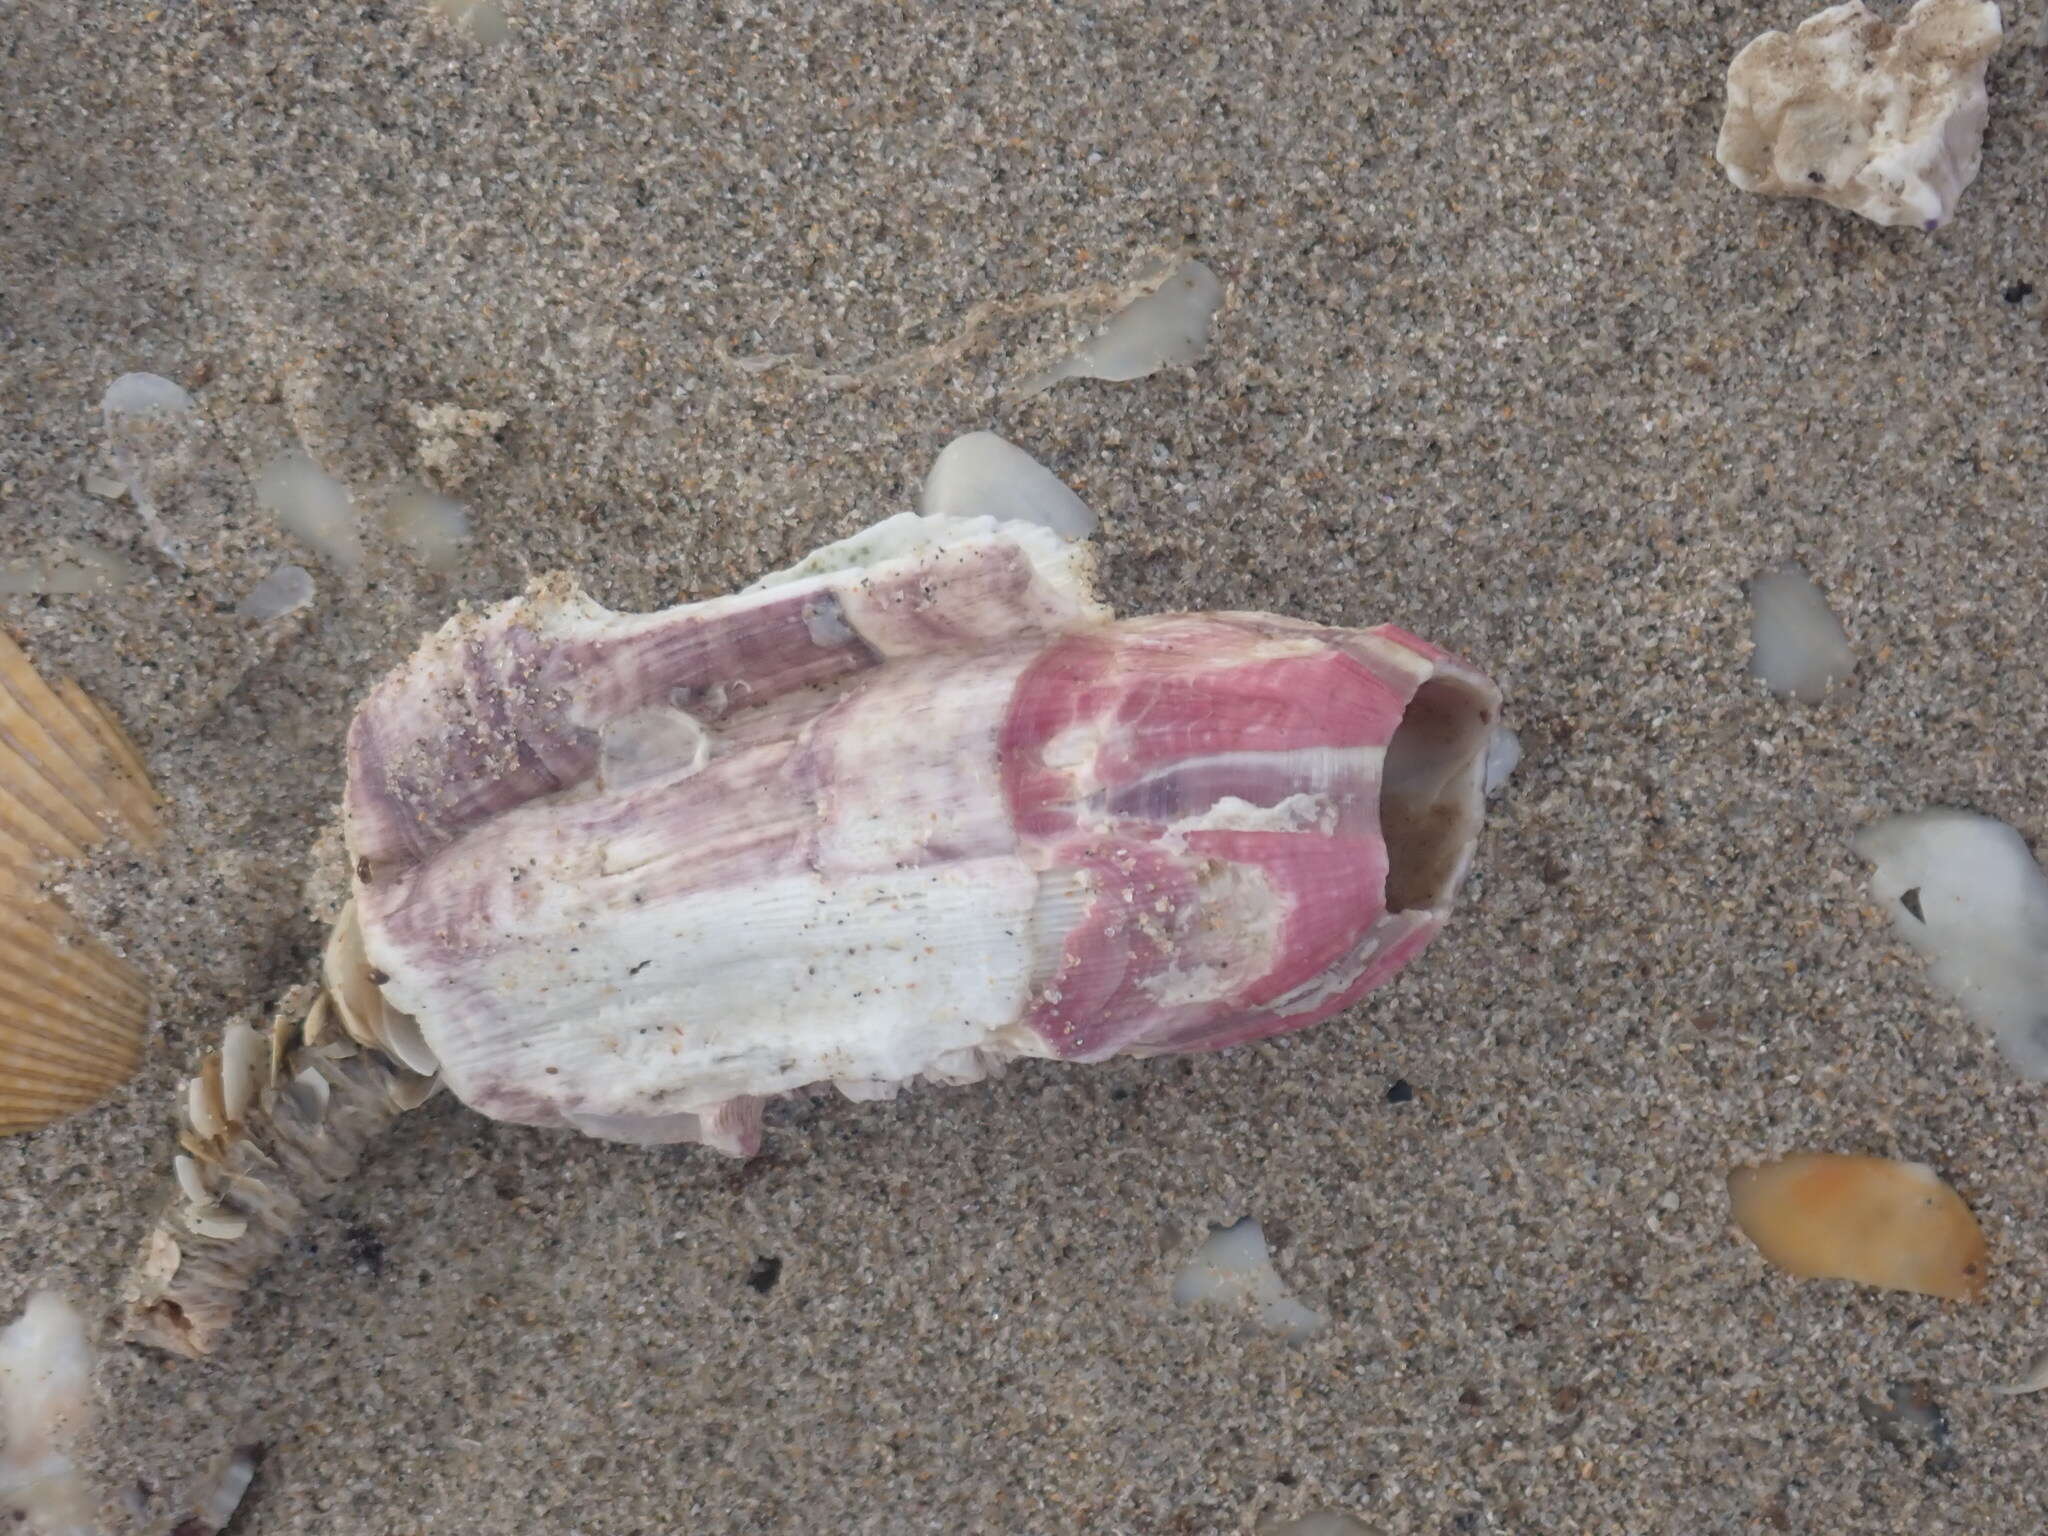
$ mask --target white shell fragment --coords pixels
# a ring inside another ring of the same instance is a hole
[[[101,411],[114,459],[154,548],[177,564],[185,564],[185,543],[166,526],[157,494],[157,462],[189,457],[192,441],[204,432],[193,397],[175,382],[153,373],[128,373],[117,378],[102,395]]]
[[[1289,1295],[1272,1263],[1258,1220],[1247,1217],[1230,1227],[1214,1231],[1175,1280],[1171,1296],[1176,1305],[1218,1304],[1230,1306],[1255,1305],[1260,1326],[1299,1342],[1324,1328],[1327,1319]]]
[[[1971,1017],[1994,1033],[2012,1066],[2028,1077],[2048,1078],[2048,881],[2018,832],[1992,818],[1948,808],[1889,818],[1867,828],[1855,839],[1854,850],[1875,865],[1871,881],[1872,896],[1889,912],[1900,935],[1929,962],[1930,979]]]
[[[1156,287],[1125,307],[1099,332],[1056,365],[1019,386],[1019,395],[1035,395],[1068,378],[1125,381],[1143,378],[1167,366],[1197,362],[1209,351],[1209,321],[1223,301],[1223,284],[1208,267],[1191,258],[1170,269]]]
[[[430,570],[450,572],[460,565],[473,539],[468,510],[462,503],[446,496],[433,493],[414,493],[400,497],[387,513],[387,530]]]
[[[75,539],[58,539],[34,554],[0,562],[0,595],[78,595],[125,586],[141,578],[141,572],[131,561],[94,543]]]
[[[175,1536],[216,1536],[232,1521],[256,1475],[262,1454],[260,1446],[246,1445],[233,1448],[215,1461],[208,1471],[191,1513],[176,1529]]]
[[[258,503],[273,514],[285,531],[336,564],[349,569],[361,562],[361,548],[353,509],[347,489],[303,454],[294,452],[277,457],[263,470],[257,481]]]
[[[1774,693],[1814,704],[1853,671],[1855,660],[1844,629],[1813,582],[1797,564],[1790,564],[1755,579],[1748,589],[1753,608],[1751,672]]]
[[[2042,1350],[2032,1357],[2021,1377],[2010,1383],[1993,1385],[1988,1389],[1996,1394],[2008,1396],[2025,1396],[2048,1388],[2048,1350]]]
[[[121,375],[103,392],[101,407],[103,415],[135,415],[154,411],[189,412],[196,409],[196,401],[188,392],[171,380],[151,373],[136,372]]]
[[[96,1529],[92,1502],[68,1450],[89,1425],[91,1416],[90,1384],[92,1360],[82,1316],[60,1296],[43,1292],[32,1297],[20,1318],[0,1332],[0,1511],[25,1514],[31,1529],[53,1536],[87,1536]]]
[[[1483,792],[1489,799],[1502,790],[1521,762],[1522,750],[1517,734],[1504,726],[1496,726],[1489,736],[1485,755]]]
[[[1096,516],[1076,494],[1032,456],[993,432],[979,431],[956,438],[935,459],[923,487],[921,510],[926,517],[988,517],[1043,525],[1069,539],[1087,538],[1097,528]]]
[[[1930,232],[1948,220],[1961,193],[1978,174],[1988,106],[1984,72],[2003,35],[2000,9],[1988,0],[1919,0],[1896,28],[1858,0],[1810,16],[1794,33],[1766,32],[1736,54],[1727,75],[1727,105],[1716,153],[1736,187],[1769,195],[1813,197],[1883,225],[1915,225]]]
[[[315,590],[313,578],[303,567],[293,564],[280,567],[261,580],[236,607],[237,616],[259,622],[268,622],[288,615],[312,601]]]

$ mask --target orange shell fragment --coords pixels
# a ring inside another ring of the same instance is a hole
[[[1728,1181],[1735,1222],[1771,1263],[1800,1278],[1844,1278],[1861,1284],[1961,1300],[1979,1298],[1988,1277],[1988,1248],[1980,1226],[1961,1198],[1927,1165],[1867,1156],[1811,1153],[1794,1155],[1769,1164],[1734,1169]]]

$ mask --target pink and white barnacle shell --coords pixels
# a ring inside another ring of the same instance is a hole
[[[634,1141],[699,1141],[742,1155],[756,1148],[764,1098],[830,1080],[854,1098],[886,1096],[916,1077],[964,1083],[1019,1055],[1071,1059],[1210,1049],[1304,1027],[1347,1007],[1421,951],[1445,921],[1480,827],[1482,758],[1500,701],[1487,677],[1398,628],[1334,629],[1251,612],[1114,619],[1095,594],[1090,548],[1028,523],[900,515],[735,595],[646,615],[612,614],[563,581],[451,622],[369,698],[350,731],[346,820],[363,952],[389,1006],[411,1016],[454,1093],[489,1116]]]

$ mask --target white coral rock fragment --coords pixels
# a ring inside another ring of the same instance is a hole
[[[1994,1033],[2011,1064],[2027,1077],[2048,1078],[2048,881],[2018,832],[1993,818],[1951,809],[1935,809],[1876,822],[1856,837],[1854,851],[1874,864],[1871,893],[1890,914],[1901,936],[1929,962],[1931,979],[1977,1021]]]
[[[267,622],[286,616],[312,601],[315,589],[311,575],[301,566],[290,564],[278,568],[262,579],[239,603],[236,610],[238,616],[260,622]]]
[[[51,1292],[33,1296],[19,1319],[0,1332],[0,1432],[4,1432],[4,1449],[0,1449],[0,1508],[21,1511],[35,1529],[53,1536],[86,1536],[95,1529],[91,1501],[67,1449],[89,1425],[91,1360],[83,1319],[66,1301]]]
[[[361,562],[361,549],[352,502],[346,488],[300,452],[281,455],[264,468],[257,482],[257,499],[289,534],[338,565],[350,569]]]
[[[923,487],[921,510],[926,517],[990,517],[1042,525],[1069,539],[1087,538],[1097,528],[1096,516],[1075,493],[1033,457],[994,432],[978,431],[956,438],[935,459]]]
[[[1213,1231],[1175,1280],[1171,1294],[1176,1305],[1218,1304],[1230,1306],[1255,1305],[1260,1326],[1299,1342],[1324,1328],[1327,1319],[1289,1294],[1274,1267],[1258,1220],[1247,1217],[1230,1227]]]
[[[1931,231],[1948,220],[1962,192],[1978,174],[1988,107],[1985,70],[2003,35],[2000,9],[1988,0],[1917,0],[1901,25],[1892,26],[1859,0],[1808,17],[1793,33],[1767,32],[1740,50],[1728,69],[1726,110],[1715,154],[1736,187],[1769,195],[1807,196],[1847,209],[1881,225],[1915,225]]]
[[[1102,330],[1051,368],[1024,382],[1017,392],[1024,396],[1037,394],[1068,378],[1126,381],[1145,377],[1165,367],[1199,361],[1209,350],[1209,322],[1224,300],[1223,285],[1213,272],[1201,262],[1190,258],[1167,271],[1157,286],[1119,311]]]
[[[1774,693],[1814,704],[1851,673],[1856,662],[1845,631],[1815,584],[1797,564],[1789,564],[1755,579],[1748,589],[1753,608],[1751,672]]]

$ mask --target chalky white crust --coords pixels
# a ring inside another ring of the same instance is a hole
[[[2000,9],[1988,0],[1919,0],[1896,29],[1859,0],[1821,10],[1791,33],[1767,32],[1740,50],[1728,70],[1726,111],[1716,153],[1734,185],[1746,191],[1820,199],[1882,225],[1912,225],[1931,231],[1948,221],[1962,192],[1978,174],[1988,106],[1984,72],[2003,35]]]

